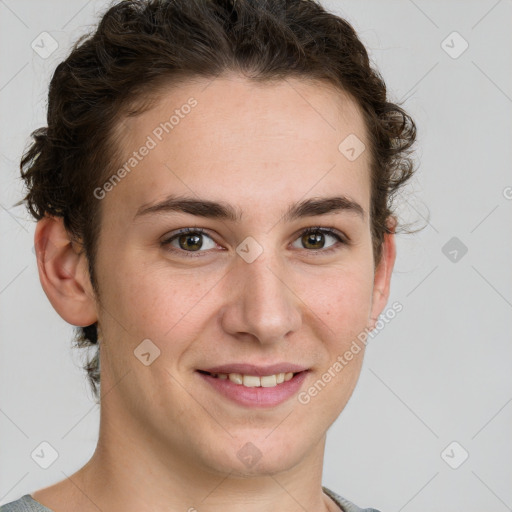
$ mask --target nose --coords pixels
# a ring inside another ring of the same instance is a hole
[[[283,340],[288,334],[298,331],[302,321],[301,308],[302,300],[293,292],[292,276],[290,271],[286,271],[283,264],[274,259],[272,261],[263,254],[250,264],[240,258],[229,274],[228,288],[229,298],[228,304],[223,308],[221,322],[225,331],[236,337],[245,337],[250,334],[262,344],[270,344]]]

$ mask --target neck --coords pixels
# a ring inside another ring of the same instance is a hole
[[[87,464],[70,478],[74,488],[74,499],[81,500],[80,510],[89,511],[134,512],[150,508],[154,512],[194,511],[207,512],[240,512],[269,512],[277,509],[291,512],[309,510],[322,511],[339,510],[332,500],[323,493],[321,485],[325,434],[297,465],[279,471],[263,473],[254,471],[245,474],[234,471],[225,471],[199,464],[186,447],[161,445],[146,431],[133,425],[128,428],[109,421],[102,412],[99,441],[94,454]]]

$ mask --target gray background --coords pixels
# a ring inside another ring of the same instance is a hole
[[[410,1],[323,1],[324,5],[352,22],[384,77],[394,100],[402,100],[418,124],[418,175],[403,199],[402,217],[412,220],[430,217],[419,234],[399,236],[397,261],[390,302],[399,301],[404,309],[370,342],[360,381],[347,408],[329,431],[323,484],[362,506],[373,506],[385,512],[437,510],[499,511],[512,510],[512,457],[511,286],[512,132],[512,60],[511,1]],[[71,348],[72,329],[53,310],[40,287],[33,250],[34,226],[22,207],[12,207],[22,193],[18,172],[19,157],[31,131],[44,124],[47,84],[56,65],[65,57],[69,47],[107,5],[105,1],[28,1],[0,0],[0,112],[1,126],[0,163],[0,505],[70,475],[89,460],[96,445],[99,413],[80,367],[85,354]],[[60,456],[47,470],[37,466],[30,454],[44,440],[55,448]],[[45,30],[60,44],[57,50],[45,59],[31,50],[32,41]],[[459,56],[465,40],[470,46]]]

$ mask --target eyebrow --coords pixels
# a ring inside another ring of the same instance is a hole
[[[235,222],[242,220],[242,211],[227,203],[189,197],[172,195],[157,203],[144,205],[140,207],[135,215],[134,220],[141,216],[174,212],[190,214],[199,217],[224,220]],[[290,205],[283,217],[284,222],[288,222],[306,217],[346,212],[358,215],[364,220],[365,212],[361,205],[345,196],[332,196],[334,197],[312,198]]]

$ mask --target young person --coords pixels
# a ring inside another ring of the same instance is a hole
[[[178,511],[361,511],[359,507],[321,485],[326,433],[346,405],[356,385],[364,354],[363,334],[373,328],[388,299],[395,252],[397,220],[391,208],[392,197],[414,172],[409,154],[415,138],[415,123],[402,108],[388,101],[384,81],[371,66],[365,49],[350,25],[312,0],[277,2],[250,0],[135,0],[116,3],[103,16],[95,33],[81,39],[57,68],[50,84],[47,127],[36,130],[21,165],[28,192],[24,200],[37,222],[35,241],[41,283],[52,305],[65,321],[78,327],[77,345],[97,345],[98,353],[87,365],[88,376],[101,407],[99,441],[90,461],[70,477],[1,507],[1,512]]]

